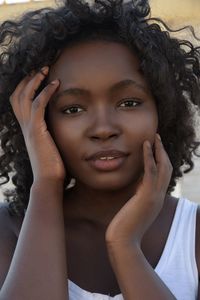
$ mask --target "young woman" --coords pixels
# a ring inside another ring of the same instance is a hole
[[[162,31],[156,21],[149,18],[150,6],[144,1],[97,1],[91,6],[80,0],[67,1],[56,8],[48,8],[24,14],[19,20],[3,22],[0,35],[1,47],[0,68],[1,156],[1,177],[6,183],[11,177],[16,189],[4,194],[8,203],[2,204],[0,212],[0,300],[46,299],[51,300],[122,299],[129,300],[140,299],[149,300],[164,299],[193,300],[198,299],[198,278],[200,270],[200,217],[197,205],[184,198],[176,199],[171,194],[178,178],[183,175],[183,165],[189,170],[193,168],[192,156],[200,145],[195,136],[195,110],[199,109],[200,79],[199,50],[190,43],[171,38],[167,31]]]

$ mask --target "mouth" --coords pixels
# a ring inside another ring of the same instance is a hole
[[[116,150],[109,150],[105,151],[102,151],[95,153],[87,158],[86,160],[90,165],[92,167],[99,171],[113,171],[121,167],[127,158],[128,155],[129,154],[124,152]]]

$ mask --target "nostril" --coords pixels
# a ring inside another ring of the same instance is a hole
[[[96,135],[91,137],[92,139],[97,140],[105,140],[115,138],[119,135],[117,134],[108,134],[110,135],[106,134],[102,134],[100,135]]]
[[[90,138],[94,140],[102,140],[113,139],[117,137],[122,133],[121,129],[117,126],[112,125],[106,126],[100,125],[102,126],[97,126],[91,125],[91,126],[89,129],[88,127],[87,136]]]

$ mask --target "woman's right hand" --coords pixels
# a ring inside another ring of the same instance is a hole
[[[48,67],[44,67],[41,71],[30,76],[26,76],[18,85],[10,98],[10,102],[15,115],[20,125],[25,141],[26,146],[30,160],[34,177],[34,181],[37,181],[41,179],[45,179],[62,180],[63,182],[66,177],[66,171],[62,159],[55,143],[47,128],[47,126],[44,118],[45,114],[45,109],[49,101],[58,88],[60,83],[56,80],[47,85],[34,100],[35,93],[48,73],[49,69]]]

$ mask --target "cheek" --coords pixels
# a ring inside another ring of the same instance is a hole
[[[76,125],[70,126],[70,123],[66,124],[65,122],[58,122],[52,113],[48,113],[48,117],[46,118],[47,128],[49,131],[61,155],[64,162],[68,160],[70,160],[74,157],[77,150],[78,149],[80,149],[80,138],[81,140],[80,133],[80,127],[76,128]]]
[[[80,129],[76,130],[75,129],[74,127],[72,128],[64,126],[59,126],[59,128],[58,129],[56,125],[51,132],[51,133],[58,148],[64,159],[64,157],[67,159],[72,159],[80,149],[81,145],[81,142]]]
[[[143,144],[145,140],[151,141],[150,142],[153,147],[155,137],[158,127],[158,120],[156,111],[154,114],[153,114],[142,114],[136,118],[135,118],[134,122],[130,120],[129,121],[130,142],[129,146],[132,150],[133,155],[132,160],[133,158],[132,164],[133,162],[134,167],[135,181],[138,177],[142,176],[144,168],[143,149]]]
[[[80,155],[81,141],[81,137],[76,134],[72,131],[68,129],[62,130],[56,130],[56,128],[55,127],[56,133],[56,138],[53,133],[52,135],[53,137],[57,147],[59,151],[64,164],[68,175],[72,177],[74,177],[74,171],[77,172],[76,168],[80,169],[78,164],[77,166],[77,161],[80,161]]]
[[[128,129],[131,136],[131,133],[135,141],[133,141],[134,144],[140,147],[142,147],[142,145],[145,140],[149,140],[152,144],[154,143],[155,135],[157,131],[158,127],[158,118],[156,110],[152,110],[154,111],[150,113],[147,111],[145,111],[140,114],[135,115],[134,117],[130,116],[127,120],[126,122],[128,125]]]

